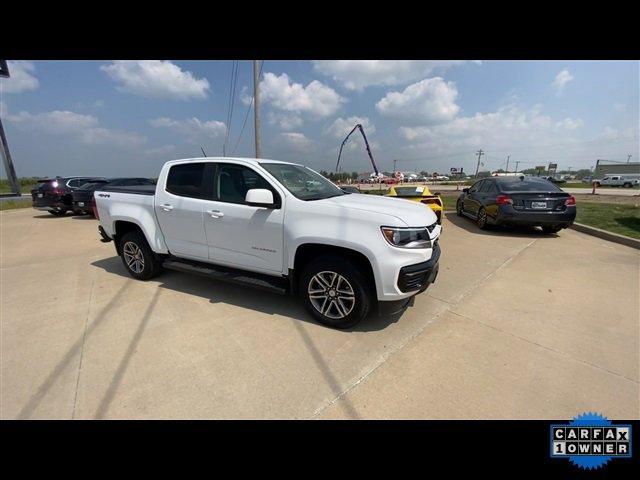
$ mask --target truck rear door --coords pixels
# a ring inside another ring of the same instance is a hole
[[[170,166],[165,184],[159,185],[156,191],[154,208],[159,225],[170,253],[182,257],[200,260],[207,260],[209,255],[203,220],[204,207],[208,203],[206,199],[211,197],[211,193],[213,181],[213,164],[208,162],[189,162]]]

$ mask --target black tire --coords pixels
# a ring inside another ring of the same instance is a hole
[[[49,213],[55,216],[65,216],[67,212],[67,210],[59,210],[57,211],[49,210]]]
[[[484,207],[480,207],[478,211],[476,222],[476,223],[481,230],[486,230],[489,228],[487,220],[487,216],[486,211]]]
[[[632,188],[632,184],[630,183],[626,183],[622,186],[625,188]]]
[[[562,227],[548,226],[542,226],[542,229],[543,233],[547,234],[551,234],[558,233],[561,229],[562,231]]]
[[[149,246],[145,237],[140,230],[135,230],[127,233],[122,236],[119,241],[119,250],[122,261],[129,274],[133,277],[140,280],[148,280],[158,275],[161,270],[161,265]]]
[[[461,217],[463,217],[463,204],[461,200],[457,200],[456,205],[456,214]]]
[[[304,269],[300,277],[299,286],[299,293],[308,312],[319,322],[332,328],[343,329],[352,327],[365,318],[369,312],[372,302],[373,290],[365,277],[344,257],[330,255],[320,257],[310,262]],[[318,293],[316,298],[311,298],[311,293]],[[326,282],[321,284],[322,279]]]

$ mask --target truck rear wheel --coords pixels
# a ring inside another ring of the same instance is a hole
[[[120,246],[121,258],[125,267],[131,276],[140,280],[148,280],[158,275],[161,270],[161,266],[148,244],[142,232],[135,230],[125,233],[120,240]]]
[[[367,316],[372,302],[371,290],[365,277],[350,263],[344,258],[333,256],[324,256],[310,262],[305,268],[300,279],[299,291],[308,312],[322,324],[335,328],[342,329],[349,328],[357,324]]]

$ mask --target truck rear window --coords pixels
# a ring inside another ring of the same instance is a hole
[[[186,163],[172,166],[169,170],[166,187],[167,191],[176,195],[188,197],[203,198],[207,197],[206,190],[204,181],[205,163]]]

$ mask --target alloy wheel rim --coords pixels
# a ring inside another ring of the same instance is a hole
[[[486,213],[483,209],[479,212],[479,216],[478,221],[480,225],[484,225],[486,221]]]
[[[141,273],[144,269],[145,264],[143,255],[140,248],[136,244],[132,242],[126,242],[123,248],[123,254],[127,265],[130,270],[137,274]]]
[[[333,271],[322,271],[313,276],[309,282],[308,287],[308,296],[311,303],[318,312],[327,317],[333,319],[341,319],[350,314],[355,305],[355,293],[351,285],[345,277]]]

